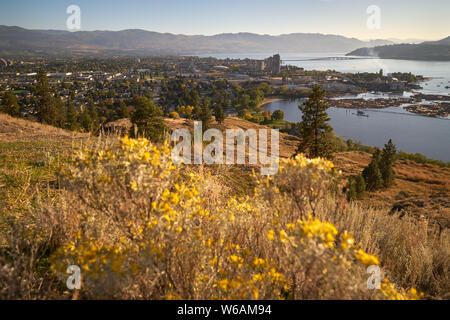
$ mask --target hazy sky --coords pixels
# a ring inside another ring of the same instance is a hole
[[[15,25],[32,29],[65,29],[67,16],[66,8],[73,3],[81,8],[81,30],[117,30],[138,28],[153,31],[183,34],[204,34],[209,35],[223,33],[249,32],[274,35],[299,32],[336,34],[363,39],[386,38],[402,38],[439,39],[450,35],[450,0],[262,0],[117,0],[35,0],[0,0],[0,25]],[[366,11],[369,5],[377,5],[381,11],[381,29],[369,29],[366,24],[369,15]]]

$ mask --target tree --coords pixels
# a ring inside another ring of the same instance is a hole
[[[66,108],[60,96],[56,95],[54,99],[55,105],[55,118],[54,125],[58,127],[63,128],[65,127],[66,117]]]
[[[78,129],[77,114],[77,113],[70,97],[67,103],[66,123],[66,129],[72,130],[73,131]]]
[[[357,198],[360,199],[364,197],[365,196],[366,188],[366,184],[363,176],[361,175],[357,175],[355,178],[355,183]]]
[[[284,118],[284,112],[281,110],[277,110],[273,112],[272,117],[273,120],[283,120]]]
[[[46,124],[55,125],[57,121],[57,109],[54,100],[52,96],[47,77],[44,71],[41,69],[37,72],[36,79],[37,82],[36,91],[38,107],[38,117],[39,121]]]
[[[392,142],[391,138],[385,145],[381,155],[379,162],[379,166],[383,181],[383,186],[387,188],[394,184],[395,174],[393,168],[394,162],[395,164],[396,146]]]
[[[3,104],[2,111],[8,114],[13,117],[20,117],[21,113],[20,112],[20,106],[19,106],[17,98],[12,92],[9,91],[5,93],[3,98],[4,100]]]
[[[92,98],[89,98],[88,105],[88,112],[91,119],[91,123],[89,131],[91,132],[95,132],[98,130],[99,126],[99,118],[97,108]]]
[[[346,196],[348,201],[352,201],[357,199],[356,184],[355,186],[354,180],[354,176],[350,176],[349,175],[347,184],[345,188]]]
[[[225,116],[222,104],[221,103],[217,103],[215,107],[215,117],[216,121],[220,124],[224,122]]]
[[[83,128],[85,132],[89,132],[91,130],[92,126],[92,120],[88,111],[86,108],[83,108],[80,114],[80,124],[82,128]]]
[[[349,201],[355,200],[359,199],[362,199],[365,195],[366,190],[366,186],[365,181],[362,175],[352,175],[348,177],[348,182],[346,188],[347,192],[346,193],[348,202]]]
[[[136,97],[134,101],[136,108],[131,118],[132,123],[137,126],[137,135],[146,137],[152,141],[157,142],[162,141],[164,137],[164,133],[167,128],[161,118],[162,112],[160,107],[155,104],[149,99],[145,97]],[[134,132],[132,128],[131,136],[134,136]]]
[[[118,110],[117,108],[116,117],[118,119],[129,118],[130,115],[129,112],[128,108],[123,100],[120,103]]]
[[[210,128],[212,119],[210,107],[211,99],[209,98],[207,98],[203,101],[200,112],[199,119],[202,123],[202,131],[204,132]]]
[[[329,107],[329,104],[324,100],[325,92],[319,85],[314,85],[308,100],[304,104],[299,106],[299,109],[303,112],[302,121],[299,125],[299,129],[302,139],[297,151],[297,153],[303,153],[311,158],[321,157],[330,159],[332,158],[333,148],[330,139],[330,134],[333,130],[331,126],[327,123],[330,119],[326,111]]]
[[[379,167],[379,163],[381,155],[380,151],[378,148],[373,155],[372,159],[368,166],[364,169],[362,175],[366,183],[366,187],[367,191],[375,191],[383,187],[383,181],[381,173]]]

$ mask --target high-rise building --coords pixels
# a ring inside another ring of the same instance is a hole
[[[272,74],[276,74],[280,73],[281,69],[281,58],[279,54],[277,54],[273,56],[266,59],[265,60],[265,70],[272,73]]]
[[[265,61],[263,60],[257,60],[256,65],[256,71],[264,71],[265,67]]]
[[[273,56],[272,61],[272,72],[273,74],[277,74],[280,73],[281,69],[281,58],[279,54],[277,54]]]

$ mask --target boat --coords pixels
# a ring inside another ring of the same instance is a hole
[[[369,115],[365,113],[365,112],[361,110],[357,110],[357,111],[356,115],[359,116],[369,117]]]

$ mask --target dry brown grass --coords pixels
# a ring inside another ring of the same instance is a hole
[[[107,189],[101,184],[91,182],[105,175],[99,168],[86,171],[74,181],[68,180],[66,186],[69,193],[59,191],[59,180],[56,174],[60,162],[65,163],[55,150],[33,139],[47,134],[37,133],[31,136],[31,143],[7,143],[2,146],[3,175],[9,179],[2,181],[2,200],[8,204],[0,219],[2,241],[0,257],[0,297],[11,299],[71,298],[71,293],[63,286],[67,275],[50,270],[50,264],[65,266],[69,262],[76,262],[91,251],[90,243],[104,243],[105,254],[117,247],[131,249],[142,244],[153,246],[147,239],[166,245],[162,262],[141,254],[123,253],[106,257],[125,261],[123,265],[130,273],[116,273],[108,263],[103,270],[108,275],[105,281],[95,278],[86,281],[80,298],[210,298],[214,297],[255,298],[254,288],[250,286],[226,292],[213,286],[224,279],[248,282],[256,270],[245,250],[267,261],[287,279],[287,283],[267,282],[258,287],[259,298],[276,298],[279,291],[286,298],[306,299],[375,298],[374,293],[368,293],[361,285],[367,276],[363,267],[340,268],[329,259],[328,252],[313,242],[299,251],[277,238],[276,244],[268,241],[267,234],[272,228],[277,236],[289,223],[311,211],[321,220],[332,222],[339,231],[348,230],[365,251],[379,256],[382,268],[394,282],[405,288],[416,287],[425,292],[428,298],[449,298],[449,283],[448,274],[450,258],[448,228],[438,233],[428,219],[413,219],[408,216],[390,215],[388,209],[398,192],[405,190],[433,198],[433,192],[443,191],[448,195],[448,172],[438,167],[402,162],[397,163],[398,179],[395,194],[375,194],[362,202],[349,204],[343,199],[325,191],[327,183],[322,184],[320,197],[316,200],[313,194],[301,194],[305,187],[291,188],[297,184],[302,186],[308,181],[306,173],[293,171],[266,187],[265,183],[259,184],[263,191],[253,200],[255,183],[247,166],[191,166],[179,171],[173,180],[162,180],[172,193],[174,181],[196,187],[202,199],[201,208],[221,218],[215,222],[200,218],[186,219],[186,214],[198,213],[194,207],[178,207],[184,232],[152,230],[144,237],[136,233],[147,221],[138,214],[152,212],[150,200],[160,197],[164,186],[156,180],[151,188],[136,194],[130,187],[130,182],[121,176]],[[336,160],[337,167],[348,173],[359,171],[369,160],[369,154],[352,152],[339,155]],[[214,254],[225,263],[223,268],[229,272],[226,278],[210,262],[210,254]],[[90,142],[89,148],[97,151],[115,144],[102,140]],[[254,124],[238,119],[229,119],[228,125],[254,127]],[[227,259],[232,255],[242,257],[246,263],[239,268]],[[72,241],[80,254],[73,257],[63,250]],[[221,238],[230,240],[233,245],[239,244],[243,251],[219,243]],[[24,159],[20,158],[28,146],[40,145]],[[203,241],[209,238],[215,241],[214,249],[206,247]],[[202,238],[192,237],[199,228],[204,232]],[[225,207],[231,197],[238,201],[229,208]],[[71,140],[67,140],[66,151],[72,149]],[[139,168],[129,177],[140,177]],[[142,272],[132,273],[136,264]],[[272,193],[277,185],[281,195]],[[421,177],[419,182],[413,182],[411,177]],[[368,206],[373,201],[380,209]],[[130,219],[133,227],[124,228]],[[17,137],[20,142],[29,138]],[[208,280],[197,277],[208,275]],[[304,267],[314,261],[311,268]],[[21,200],[12,203],[11,199]]]
[[[365,205],[378,208],[385,212],[389,212],[396,203],[410,205],[407,208],[408,213],[419,219],[424,218],[428,219],[433,223],[437,223],[444,229],[450,228],[450,203],[449,199],[450,189],[450,168],[436,166],[436,165],[418,163],[408,160],[398,160],[394,167],[396,174],[395,184],[388,189],[370,193],[366,198],[359,202]],[[361,173],[363,169],[370,161],[371,155],[364,152],[353,151],[336,154],[335,163],[338,168],[342,170],[345,176],[348,175]]]
[[[6,114],[0,113],[0,142],[34,141],[45,140],[71,139],[78,138],[85,138],[89,136],[88,134],[75,133],[48,125],[44,125],[39,123],[22,119],[14,118]]]

